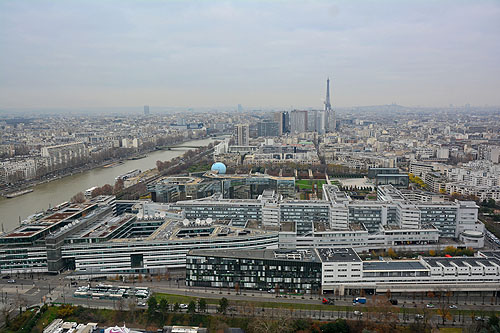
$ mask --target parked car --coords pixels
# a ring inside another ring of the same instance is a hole
[[[8,280],[8,283],[14,283],[17,281],[13,279],[10,280]]]
[[[421,314],[416,314],[415,317],[415,319],[419,320],[420,319],[424,319],[424,316]]]
[[[11,278],[10,275],[6,275],[1,278],[3,279],[10,279]]]
[[[452,309],[456,309],[459,308],[455,305],[450,305],[449,308]]]
[[[144,302],[140,302],[139,301],[138,306],[143,307],[147,306],[146,305],[146,303]]]
[[[425,306],[428,308],[434,308],[435,306],[431,303],[430,303]]]
[[[322,301],[323,304],[333,305],[335,304],[334,299],[330,298],[323,298]]]
[[[357,310],[355,310],[354,313],[354,315],[358,316],[362,316],[363,314],[363,313]]]
[[[181,304],[179,305],[180,309],[187,309],[188,307],[188,305],[186,304]]]

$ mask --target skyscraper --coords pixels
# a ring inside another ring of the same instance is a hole
[[[236,142],[238,146],[248,146],[249,144],[249,125],[247,124],[240,124],[236,125],[235,130]]]
[[[297,134],[307,132],[308,126],[308,112],[306,111],[298,110],[294,110],[290,112],[290,132],[293,134]]]
[[[149,107],[148,105],[144,105],[144,115],[146,115],[146,116],[150,114]]]
[[[274,115],[274,120],[279,123],[279,134],[280,136],[286,133],[290,132],[289,124],[290,120],[289,118],[289,114],[286,110],[281,112],[276,112]]]
[[[327,79],[327,86],[325,103],[326,121],[327,132],[334,132],[336,129],[336,123],[335,112],[336,111],[332,110],[330,99],[330,81],[328,77]]]

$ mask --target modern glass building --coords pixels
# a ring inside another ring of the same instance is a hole
[[[266,249],[268,250],[248,250],[244,251],[234,250],[193,250],[188,253],[186,260],[186,284],[190,286],[263,290],[271,290],[275,292],[316,293],[320,291],[321,285],[321,262],[315,251],[287,251]]]

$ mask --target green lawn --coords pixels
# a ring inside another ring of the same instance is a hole
[[[325,185],[326,181],[327,180],[296,180],[296,183],[300,190],[307,189],[313,190],[313,185],[315,182],[320,190],[321,190],[324,183]]]

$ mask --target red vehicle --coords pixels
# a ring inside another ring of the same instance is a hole
[[[322,301],[323,304],[327,304],[332,305],[334,304],[334,300],[330,298],[323,298]]]

